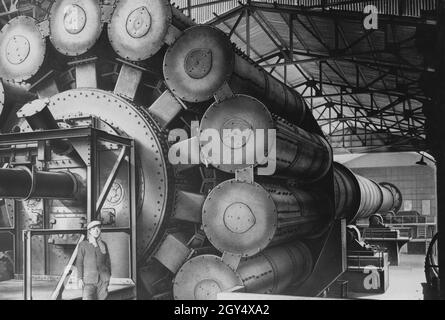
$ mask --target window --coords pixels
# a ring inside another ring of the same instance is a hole
[[[422,215],[429,215],[427,216],[431,215],[431,200],[422,200]]]
[[[403,210],[406,211],[412,211],[413,205],[413,201],[411,200],[404,200],[403,203]]]

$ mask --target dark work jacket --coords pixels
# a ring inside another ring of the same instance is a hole
[[[76,263],[77,270],[78,274],[78,279],[82,279],[85,284],[96,284],[99,282],[99,278],[105,282],[110,280],[111,276],[111,265],[109,252],[108,247],[105,242],[101,241],[104,243],[106,250],[106,254],[102,253],[99,247],[94,247],[89,241],[85,240],[80,243],[77,256]]]

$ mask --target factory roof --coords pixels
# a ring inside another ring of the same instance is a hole
[[[274,1],[195,1],[188,7],[188,1],[183,0],[176,3],[199,22],[207,21],[231,35],[232,41],[252,59],[302,94],[337,153],[352,152],[376,152],[426,150],[425,118],[422,105],[431,101],[421,88],[419,79],[434,72],[420,48],[427,49],[429,35],[434,34],[435,0],[381,1],[298,0]],[[375,5],[379,11],[378,30],[366,30],[363,25],[364,7],[369,4]],[[419,44],[419,33],[425,42]]]

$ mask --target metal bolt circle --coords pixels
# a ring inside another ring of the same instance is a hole
[[[20,35],[14,35],[9,41],[6,48],[6,56],[8,60],[11,64],[18,65],[24,62],[28,57],[30,53],[30,43],[28,39],[24,36]]]
[[[127,31],[130,36],[137,39],[145,36],[149,32],[151,25],[151,17],[147,7],[143,6],[138,8],[131,12],[127,19],[126,28]]]

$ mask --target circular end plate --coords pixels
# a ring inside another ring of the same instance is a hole
[[[45,39],[41,34],[37,25],[37,21],[30,17],[20,16],[11,20],[4,26],[0,32],[0,77],[6,80],[12,80],[18,82],[28,80],[38,72],[44,61],[46,52],[46,44]]]
[[[257,254],[268,246],[273,238],[277,227],[277,213],[275,205],[270,195],[263,187],[256,183],[251,184],[234,180],[229,180],[214,188],[207,198],[203,206],[203,227],[209,241],[220,251],[243,255],[243,257],[248,257]]]
[[[178,272],[174,280],[173,288],[173,292],[175,300],[216,300],[218,293],[225,291],[234,287],[242,285],[242,282],[237,274],[230,267],[223,263],[220,257],[209,255],[203,255],[194,258],[186,262]]]
[[[102,31],[101,12],[98,1],[92,0],[58,0],[51,6],[50,21],[50,39],[55,48],[61,53],[68,56],[77,56],[85,53],[95,45]]]
[[[267,152],[273,145],[275,141],[268,141],[268,130],[274,128],[274,121],[268,109],[259,101],[249,96],[243,95],[237,95],[234,97],[226,100],[220,103],[214,103],[206,112],[203,117],[201,124],[201,135],[205,134],[206,130],[217,130],[219,135],[224,152],[220,154],[213,153],[217,159],[209,159],[209,163],[218,169],[229,173],[233,173],[237,170],[261,163],[265,163],[267,159]],[[264,145],[262,155],[258,158],[255,151],[257,145],[262,145],[261,140],[264,141]],[[231,152],[229,164],[223,161],[223,154],[228,159],[227,152]],[[207,142],[201,144],[202,149],[207,143]]]
[[[113,48],[122,58],[133,61],[139,61],[148,59],[159,51],[162,47],[172,19],[172,13],[170,5],[167,0],[119,0],[112,17],[111,22],[108,26],[108,33],[111,44]]]
[[[173,93],[183,100],[190,102],[202,102],[211,99],[215,93],[231,75],[233,73],[235,56],[230,39],[223,32],[216,28],[209,26],[195,26],[186,30],[180,38],[167,51],[164,61],[164,75],[168,86]]]
[[[304,283],[308,279],[312,273],[314,267],[314,263],[311,251],[304,243],[300,242],[293,242],[292,245],[285,247],[288,252],[293,252],[294,261],[299,261],[295,257],[299,256],[304,258],[300,260],[299,272],[300,271],[299,277],[294,281],[293,285],[297,287]]]
[[[133,137],[135,141],[137,153],[136,161],[138,182],[138,192],[135,196],[138,202],[137,231],[137,249],[139,258],[143,257],[155,247],[158,240],[162,239],[164,222],[168,221],[167,216],[170,212],[170,205],[172,201],[173,192],[170,178],[172,174],[167,157],[168,148],[161,130],[146,111],[132,104],[124,99],[109,92],[97,89],[75,89],[60,93],[50,98],[48,108],[56,120],[64,120],[78,118],[85,118],[93,116],[105,124],[103,130],[112,134]],[[16,112],[11,112],[9,118],[5,121],[4,132],[9,132],[18,125],[27,126],[25,119],[17,119]]]

